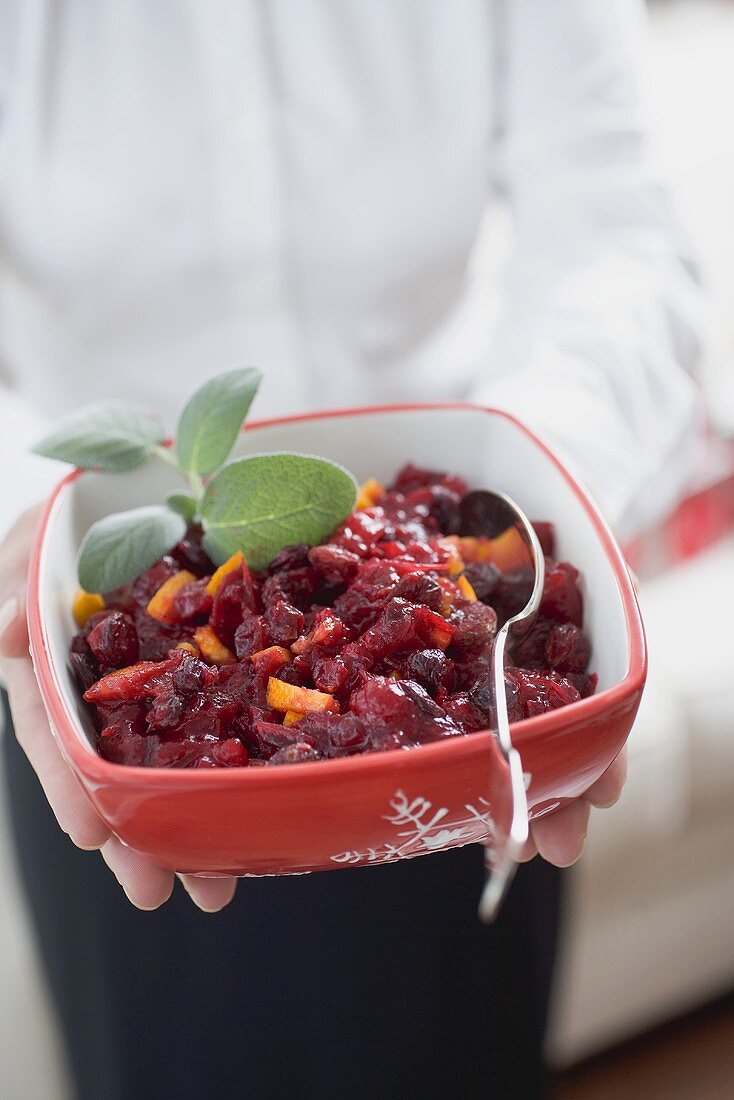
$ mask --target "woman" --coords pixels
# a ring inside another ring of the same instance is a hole
[[[267,371],[257,413],[397,400],[465,398],[508,407],[551,440],[593,488],[618,529],[627,534],[665,508],[680,488],[695,419],[695,390],[685,371],[696,354],[695,287],[685,249],[649,167],[638,87],[639,2],[594,0],[473,0],[405,2],[342,0],[188,0],[176,5],[15,1],[0,12],[0,213],[4,443],[16,471],[24,469],[18,427],[101,395],[133,397],[169,414],[202,376],[244,359]],[[538,1096],[542,1090],[541,1053],[558,910],[558,873],[581,853],[591,804],[613,803],[623,783],[624,763],[618,760],[583,799],[534,824],[523,868],[498,925],[483,930],[474,912],[483,870],[476,846],[378,869],[290,880],[210,881],[182,880],[198,911],[172,890],[174,879],[110,837],[57,754],[36,689],[23,622],[23,588],[33,514],[16,523],[0,552],[0,644],[17,739],[5,737],[6,771],[23,876],[81,1097],[322,1096]],[[472,259],[489,199],[504,201],[513,227],[502,316],[492,325],[486,282]],[[82,849],[98,849],[136,909],[126,905],[98,861],[67,844],[63,831]]]

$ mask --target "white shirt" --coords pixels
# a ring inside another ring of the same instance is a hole
[[[640,4],[635,0],[211,0],[5,0],[0,7],[0,372],[0,440],[3,468],[19,471],[0,506],[3,525],[52,473],[21,454],[40,417],[53,417],[88,400],[114,395],[140,399],[171,417],[200,379],[231,365],[254,362],[267,373],[256,414],[381,401],[464,398],[508,407],[559,446],[599,497],[613,522],[626,534],[664,510],[680,489],[695,421],[696,390],[686,371],[696,355],[695,283],[687,250],[650,166],[639,89]],[[499,320],[472,257],[490,201],[506,202],[513,229]]]

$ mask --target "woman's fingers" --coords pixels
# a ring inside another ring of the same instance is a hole
[[[0,608],[8,600],[19,592],[25,585],[29,558],[34,534],[40,515],[40,507],[35,507],[21,515],[0,544]]]
[[[583,798],[593,805],[602,808],[607,808],[616,803],[620,796],[627,776],[627,751],[625,747],[602,775],[584,794]]]
[[[237,885],[236,878],[229,876],[221,878],[202,878],[191,875],[180,875],[181,882],[194,903],[206,913],[215,913],[227,906],[233,899]]]
[[[21,595],[13,595],[0,605],[0,657],[14,659],[28,656],[29,643],[26,617]]]
[[[531,834],[525,844],[518,860],[519,863],[523,863],[531,861],[537,854],[538,850],[534,839]]]
[[[620,797],[627,776],[627,753],[625,747],[603,774],[583,795],[556,812],[531,822],[531,836],[524,849],[520,862],[527,862],[537,852],[546,860],[560,867],[566,867],[576,862],[583,852],[587,833],[591,806],[606,808],[613,805]]]
[[[131,903],[138,908],[144,910],[153,910],[159,908],[169,899],[173,889],[174,879],[173,873],[156,866],[114,837],[110,837],[101,849],[104,860],[117,879]]]
[[[40,782],[62,830],[82,849],[95,849],[101,847],[110,835],[110,831],[92,807],[76,778],[66,764],[51,733],[30,660],[26,657],[2,661],[2,669],[7,685],[16,736]]]
[[[570,866],[581,856],[586,838],[591,806],[585,799],[576,799],[558,811],[531,822],[531,834],[540,855],[549,862],[560,867]]]

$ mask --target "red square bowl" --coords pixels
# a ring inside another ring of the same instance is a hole
[[[32,656],[50,722],[62,752],[96,809],[119,838],[161,866],[180,872],[253,875],[295,873],[390,861],[488,839],[508,810],[501,802],[503,765],[491,736],[484,731],[413,749],[271,768],[194,770],[137,768],[109,763],[95,753],[91,722],[68,667],[68,644],[75,629],[70,609],[76,585],[75,561],[81,538],[92,522],[113,511],[160,501],[175,484],[175,472],[155,461],[130,475],[72,474],[60,483],[46,506],[31,559],[28,604]],[[285,449],[323,455],[345,464],[360,480],[372,476],[388,481],[406,461],[461,474],[470,484],[509,492],[533,518],[551,520],[556,526],[558,554],[581,569],[586,612],[585,625],[592,640],[592,668],[600,677],[597,695],[516,724],[512,733],[523,762],[531,817],[550,812],[585,791],[611,763],[625,742],[637,711],[647,669],[644,634],[634,590],[619,548],[593,502],[558,460],[523,424],[500,411],[461,405],[362,408],[251,424],[238,443],[238,454]]]

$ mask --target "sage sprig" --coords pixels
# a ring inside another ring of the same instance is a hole
[[[258,454],[227,462],[263,377],[257,369],[249,367],[226,372],[207,381],[189,398],[178,419],[174,446],[164,446],[169,433],[155,414],[134,403],[118,401],[97,402],[75,410],[32,449],[37,453],[83,468],[113,473],[135,470],[151,459],[164,461],[177,470],[186,486],[168,494],[163,505],[143,507],[106,517],[91,526],[82,543],[77,564],[79,583],[88,592],[105,592],[130,582],[180,541],[191,522],[203,526],[205,548],[217,565],[240,549],[253,569],[263,569],[282,547],[295,543],[317,544],[329,535],[354,509],[358,486],[352,474],[335,462],[320,457],[289,452]]]

